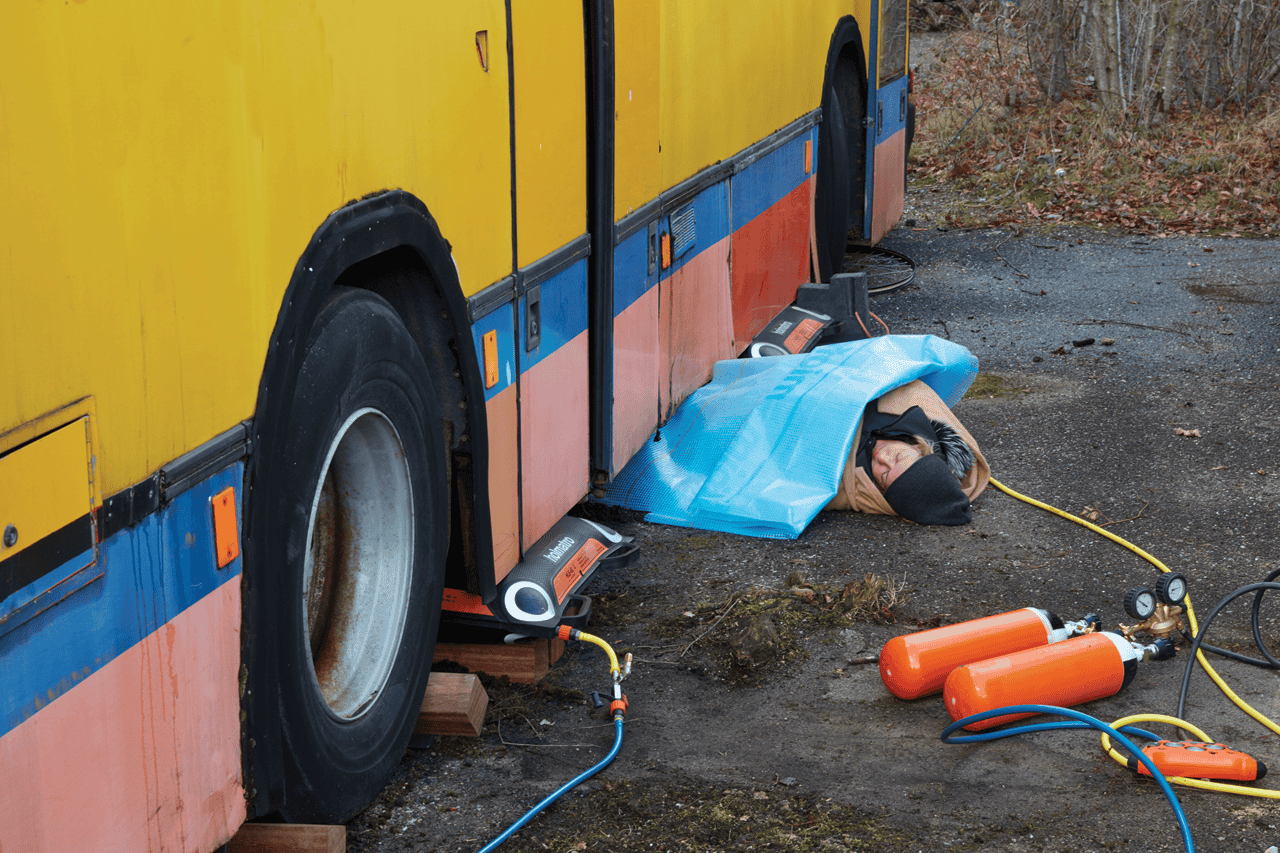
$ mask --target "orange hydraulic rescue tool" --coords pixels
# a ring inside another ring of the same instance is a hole
[[[1066,623],[1046,610],[1029,607],[1018,610],[893,638],[882,649],[879,663],[882,680],[888,689],[900,699],[913,699],[940,692],[950,672],[962,665],[1022,650],[1050,645],[1075,636],[1091,633],[1101,628],[1098,615],[1088,613],[1083,620]]]

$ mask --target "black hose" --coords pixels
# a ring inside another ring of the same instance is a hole
[[[1262,598],[1267,590],[1262,588],[1256,594],[1252,608],[1251,623],[1255,644],[1265,659],[1259,659],[1204,643],[1199,646],[1201,650],[1244,663],[1265,668],[1280,669],[1280,662],[1270,652],[1262,638],[1260,624],[1260,611]],[[1280,574],[1280,569],[1276,569],[1265,578],[1265,582],[1274,582]],[[1192,635],[1187,630],[1181,630],[1183,637],[1189,642],[1193,641]]]
[[[1183,718],[1192,670],[1194,666],[1198,652],[1204,648],[1229,657],[1266,668],[1276,668],[1276,661],[1262,643],[1259,622],[1261,596],[1268,590],[1280,590],[1280,583],[1271,582],[1280,572],[1280,569],[1268,576],[1268,581],[1251,584],[1235,590],[1217,604],[1204,620],[1190,650],[1182,682],[1175,717]],[[1252,617],[1254,635],[1259,647],[1270,662],[1253,659],[1235,653],[1204,646],[1204,640],[1211,622],[1226,605],[1238,598],[1253,592],[1257,592]]]

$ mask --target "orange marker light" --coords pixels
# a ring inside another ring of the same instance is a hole
[[[671,235],[668,233],[663,233],[661,237],[661,267],[664,271],[671,266],[672,258]]]
[[[492,330],[483,334],[483,350],[485,369],[485,376],[486,388],[490,388],[497,384],[499,376],[496,335],[496,330]]]
[[[806,140],[804,147],[804,171],[806,175],[810,173],[812,169],[812,140]]]
[[[218,569],[224,568],[240,555],[240,551],[234,487],[227,487],[211,499],[216,557]]]

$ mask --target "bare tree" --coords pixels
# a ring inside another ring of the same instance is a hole
[[[1118,124],[1133,122],[1147,128],[1160,123],[1167,114],[1182,106],[1222,107],[1229,104],[1247,109],[1271,92],[1280,78],[1280,0],[1023,0],[1014,12],[1002,11],[1011,27],[1022,26],[1033,72],[1043,93],[1056,102],[1072,87],[1072,79],[1091,77],[1107,117]]]

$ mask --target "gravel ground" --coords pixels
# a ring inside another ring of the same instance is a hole
[[[1073,619],[1097,611],[1109,626],[1125,619],[1120,607],[1126,589],[1153,582],[1157,571],[1136,556],[1084,529],[990,489],[976,501],[974,522],[963,528],[924,528],[893,518],[824,512],[797,541],[768,541],[653,525],[617,512],[608,518],[638,539],[643,556],[631,567],[595,576],[588,591],[598,603],[591,630],[636,656],[625,741],[613,765],[545,811],[502,847],[509,850],[1174,851],[1184,849],[1170,807],[1158,788],[1110,762],[1090,732],[1051,732],[979,745],[948,746],[937,739],[949,718],[937,697],[901,703],[886,691],[872,662],[887,638],[911,630],[1036,604]],[[997,480],[1074,514],[1095,509],[1109,527],[1186,575],[1201,619],[1229,591],[1262,578],[1280,564],[1280,464],[1272,447],[1277,432],[1280,242],[1159,239],[1068,229],[1019,235],[1009,231],[943,232],[913,192],[904,224],[884,243],[917,261],[917,283],[874,299],[872,308],[895,333],[934,333],[965,345],[980,358],[986,393],[964,399],[955,410],[983,447]],[[591,647],[571,650],[537,690],[490,683],[491,703],[484,734],[478,739],[440,738],[431,749],[410,751],[384,795],[348,826],[350,851],[468,851],[478,849],[551,791],[600,759],[611,745],[612,728],[581,696],[608,687],[603,659]],[[1261,852],[1280,842],[1280,812],[1272,801],[1181,790],[1197,850]],[[769,615],[751,590],[781,590],[796,571],[823,597],[871,574],[891,580],[902,597],[891,618],[840,619],[805,606],[773,614],[772,658],[747,634]],[[1197,671],[1186,714],[1212,736],[1280,767],[1277,738],[1236,709]],[[1123,692],[1084,707],[1103,720],[1139,712],[1174,713],[1186,655],[1146,664]],[[1262,714],[1280,719],[1277,673],[1224,661],[1217,669]],[[1216,643],[1251,648],[1245,602],[1214,621]],[[1274,639],[1280,610],[1263,606],[1262,633]]]

